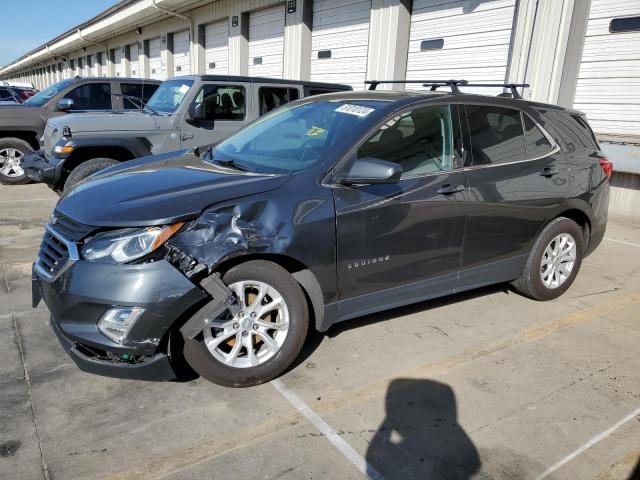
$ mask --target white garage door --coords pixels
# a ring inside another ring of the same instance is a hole
[[[129,45],[129,51],[130,73],[130,77],[142,77],[139,66],[140,65],[139,60],[139,47],[137,43]]]
[[[407,79],[415,80],[432,79],[464,79],[477,82],[504,83],[506,79],[513,24],[516,7],[516,0],[491,0],[478,2],[437,0],[414,0],[411,18],[409,49],[407,67]],[[489,94],[498,93],[483,89],[477,91]],[[418,86],[407,86],[411,88],[422,88]]]
[[[206,62],[205,69],[206,73],[213,74],[227,75],[229,71],[229,32],[228,21],[210,24],[205,27],[205,50]]]
[[[149,56],[150,78],[159,80],[163,79],[161,49],[161,39],[159,38],[149,39]]]
[[[352,85],[356,89],[363,89],[366,78],[371,4],[371,0],[351,0],[347,2],[340,0],[314,0],[313,9],[311,68],[311,81],[333,82]]]
[[[123,61],[124,55],[121,47],[117,47],[114,52],[114,68],[116,77],[124,77],[124,68]]]
[[[629,135],[640,136],[640,66],[640,18],[634,22],[630,17],[640,17],[640,2],[631,0],[613,2],[609,0],[592,0],[588,19],[586,37],[583,49],[574,103],[574,107],[586,113],[590,123],[596,133],[610,135]]]
[[[250,76],[282,78],[284,62],[284,34],[285,14],[284,5],[249,13],[249,61],[248,72]]]
[[[190,39],[189,30],[186,31],[174,33],[173,38],[173,57],[174,69],[173,76],[190,75]]]

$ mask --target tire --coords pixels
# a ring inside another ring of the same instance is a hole
[[[250,293],[242,296],[248,300],[241,304],[245,316],[237,322],[238,318],[232,317],[230,312],[225,313],[226,317],[217,321],[214,325],[229,324],[228,331],[209,327],[194,339],[185,338],[183,354],[191,368],[204,378],[219,385],[230,387],[249,387],[267,382],[278,376],[292,364],[300,352],[305,341],[308,329],[309,311],[305,296],[299,284],[288,272],[276,264],[266,261],[250,261],[231,268],[223,277],[224,283],[232,288],[238,297],[237,291],[251,292],[252,284],[260,282],[269,287],[263,301],[268,308],[279,293],[286,308],[286,315],[283,307],[273,317],[259,316],[258,319],[269,319],[277,321],[288,318],[286,335],[279,329],[271,332],[273,343],[281,342],[279,349],[267,348],[266,342],[260,339],[266,330],[250,326],[249,313],[259,302],[251,300]],[[219,357],[224,353],[233,359],[236,342],[239,347],[234,360],[228,360],[226,364]],[[244,342],[248,342],[255,353],[253,365]],[[213,348],[214,354],[207,345],[215,343],[222,338],[228,338]],[[245,287],[237,287],[241,282],[246,282]]]
[[[91,175],[103,169],[120,164],[120,162],[116,160],[108,158],[95,158],[86,161],[75,167],[71,172],[64,183],[63,192],[67,191]]]
[[[523,295],[538,301],[548,301],[559,297],[571,286],[580,268],[584,253],[584,238],[582,229],[574,221],[564,217],[559,217],[550,222],[540,233],[531,250],[520,278],[514,282],[515,289]],[[554,265],[553,247],[567,252],[563,254],[559,254]],[[570,248],[570,243],[574,241],[573,248]],[[563,238],[569,241],[563,244]],[[572,257],[573,265],[569,264]]]
[[[26,153],[35,149],[29,143],[19,138],[8,137],[0,139],[0,183],[7,185],[17,185],[29,183],[29,179],[25,174],[22,164],[22,159]],[[20,161],[18,165],[12,165],[16,158],[16,153],[19,154]]]

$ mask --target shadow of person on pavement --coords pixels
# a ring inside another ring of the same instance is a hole
[[[368,464],[386,480],[397,479],[469,479],[480,470],[481,463],[478,451],[457,420],[457,406],[454,392],[448,385],[434,381],[418,379],[395,379],[389,386],[386,396],[386,418],[378,429],[367,451],[366,457]],[[371,469],[370,476],[376,478],[375,472]]]

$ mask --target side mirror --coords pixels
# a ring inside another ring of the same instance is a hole
[[[402,167],[395,163],[383,160],[372,158],[365,158],[356,160],[348,171],[337,175],[334,180],[336,183],[344,185],[371,184],[394,184],[399,182],[402,172]]]
[[[66,112],[72,109],[74,105],[74,101],[71,99],[67,98],[63,98],[58,101],[57,108],[60,111]]]
[[[193,121],[203,121],[206,119],[206,115],[204,103],[198,102],[196,103],[192,103],[189,107],[189,119]]]

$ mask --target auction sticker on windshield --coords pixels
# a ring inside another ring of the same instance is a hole
[[[367,116],[376,109],[366,107],[348,104],[345,104],[334,110],[337,112],[349,114],[357,116],[362,118]]]

